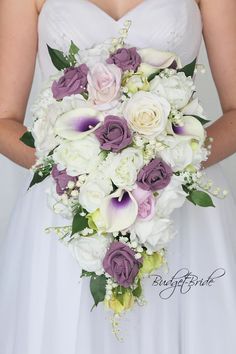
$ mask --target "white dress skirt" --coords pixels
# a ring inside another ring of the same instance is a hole
[[[171,242],[167,255],[170,272],[158,271],[156,275],[144,280],[144,292],[147,304],[141,307],[137,306],[123,317],[120,324],[123,341],[119,343],[111,331],[110,312],[105,311],[102,303],[91,312],[93,302],[89,289],[88,279],[80,278],[81,270],[78,264],[66,247],[58,241],[55,235],[49,235],[44,232],[45,227],[63,224],[64,220],[52,212],[48,206],[45,190],[50,182],[47,180],[27,191],[30,175],[22,188],[12,216],[7,235],[3,239],[0,250],[0,354],[189,354],[235,354],[236,350],[235,332],[236,324],[236,206],[231,194],[224,200],[215,200],[216,208],[199,208],[186,201],[184,207],[175,211],[174,218],[179,235]],[[87,48],[108,38],[116,36],[125,19],[133,20],[129,35],[129,43],[139,47],[151,46],[163,50],[175,51],[182,59],[183,64],[189,63],[198,55],[202,37],[202,25],[200,11],[194,0],[145,0],[117,22],[88,0],[46,0],[40,15],[38,28],[39,40],[38,50],[42,79],[46,79],[54,70],[47,53],[46,44],[63,50],[63,42],[72,40],[81,48]],[[208,176],[218,185],[228,189],[228,184],[221,166],[218,164],[207,169]]]

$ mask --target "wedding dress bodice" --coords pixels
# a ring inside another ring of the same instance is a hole
[[[39,37],[38,50],[39,62],[43,79],[54,72],[54,68],[50,60],[47,49],[47,44],[54,48],[63,50],[68,47],[71,40],[82,50],[110,38],[119,37],[119,31],[126,20],[132,20],[132,25],[128,33],[127,43],[134,46],[141,47],[153,47],[159,50],[170,51],[176,52],[180,57],[183,65],[189,63],[198,55],[202,37],[202,22],[200,10],[195,0],[145,0],[116,21],[99,7],[88,0],[46,0],[41,11],[39,18],[38,31]]]

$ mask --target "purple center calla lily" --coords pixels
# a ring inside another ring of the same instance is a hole
[[[125,208],[129,205],[128,204],[132,202],[130,197],[128,193],[129,192],[124,192],[124,193],[121,199],[119,197],[115,197],[111,199],[111,203],[112,207],[120,209],[121,208]]]
[[[185,126],[180,126],[172,124],[172,128],[175,134],[181,134],[179,135],[184,134],[184,130],[185,132],[184,127]]]
[[[55,130],[58,135],[66,139],[71,140],[76,140],[81,136],[86,135],[93,131],[100,122],[99,116],[99,112],[90,107],[85,106],[70,111],[63,114],[57,119],[55,126]],[[81,106],[85,103],[81,100]]]
[[[89,130],[94,127],[100,122],[98,118],[96,117],[76,117],[75,119],[74,117],[73,125],[74,129],[79,132],[84,132]]]
[[[135,221],[138,213],[138,205],[135,199],[132,194],[128,191],[120,190],[118,189],[110,195],[105,198],[102,203],[100,209],[102,218],[105,224],[107,232],[115,232],[123,230],[127,228],[132,225]]]
[[[182,119],[183,123],[181,126],[172,124],[172,130],[174,134],[186,136],[191,136],[199,140],[203,143],[205,139],[206,135],[206,133],[204,128],[202,124],[198,119],[193,116],[184,115]]]

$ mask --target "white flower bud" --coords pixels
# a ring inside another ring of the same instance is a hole
[[[67,185],[67,186],[69,189],[73,189],[75,185],[75,182],[71,181],[69,181]]]
[[[143,256],[139,253],[136,253],[135,256],[136,259],[139,259]]]
[[[78,190],[73,190],[71,193],[72,198],[73,197],[77,197],[79,194]]]

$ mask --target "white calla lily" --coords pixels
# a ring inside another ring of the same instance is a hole
[[[143,48],[145,49],[140,49],[138,52],[142,59],[142,63],[139,67],[139,71],[144,73],[144,74],[148,76],[153,73],[157,71],[158,69],[162,69],[170,67],[173,63],[175,60],[177,68],[181,68],[182,66],[180,59],[176,54],[172,52],[162,51],[158,51],[152,48]]]
[[[82,107],[70,111],[65,113],[58,117],[55,126],[55,130],[56,134],[63,138],[70,140],[76,140],[83,137],[88,134],[95,130],[102,119],[101,114],[93,108],[87,107]]]
[[[193,137],[193,138],[198,140],[200,144],[204,144],[203,143],[206,137],[206,132],[200,121],[196,118],[192,116],[186,116],[188,115],[184,116],[183,115],[182,121],[183,125],[179,126],[175,126],[170,123],[168,125],[168,132],[174,135],[182,136],[184,137],[188,136]]]
[[[198,98],[195,98],[189,102],[186,106],[181,109],[181,112],[186,115],[195,115],[199,116],[203,118],[205,118],[204,112],[203,111],[203,107],[200,105],[199,100]]]

